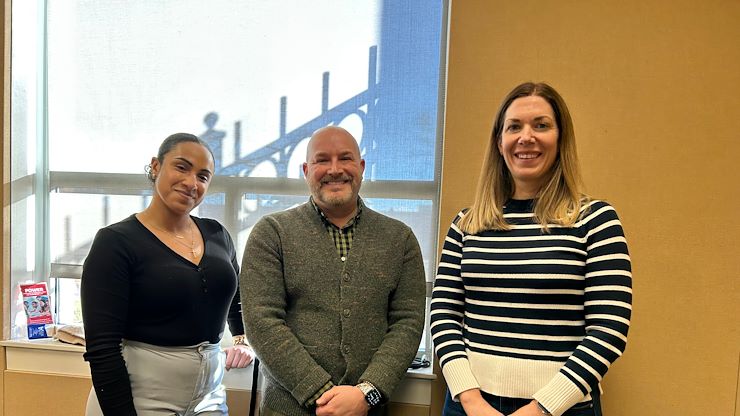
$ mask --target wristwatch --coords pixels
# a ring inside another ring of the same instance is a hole
[[[382,396],[375,386],[368,382],[364,381],[356,385],[357,389],[358,387],[364,395],[364,397],[370,408],[373,408],[380,404]]]
[[[536,401],[537,406],[544,416],[552,416],[552,414],[538,401]]]
[[[235,335],[237,336],[233,336],[233,344],[234,346],[241,345],[248,346],[245,335]]]

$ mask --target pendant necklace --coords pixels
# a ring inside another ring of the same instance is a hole
[[[200,252],[200,248],[196,247],[193,228],[193,222],[191,221],[189,225],[190,239],[191,241],[189,245],[185,242],[184,243],[185,236],[176,234],[172,232],[157,226],[152,223],[149,224],[156,229],[172,236],[176,239],[172,241],[174,241],[182,246],[187,248],[190,250],[192,258],[195,260]]]

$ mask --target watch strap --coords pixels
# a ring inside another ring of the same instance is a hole
[[[382,396],[378,389],[371,383],[366,381],[363,381],[356,385],[363,394],[366,401],[370,408],[374,408],[380,404],[382,400]]]
[[[234,346],[241,345],[248,346],[248,344],[246,340],[246,336],[244,335],[235,335],[232,340]]]
[[[543,415],[548,416],[552,416],[552,415],[539,401],[535,401],[539,409],[542,413]]]

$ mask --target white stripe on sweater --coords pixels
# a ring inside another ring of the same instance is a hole
[[[524,303],[502,302],[482,301],[474,299],[466,299],[466,303],[475,305],[506,308],[517,309],[531,309],[554,310],[583,310],[585,305],[544,304]]]
[[[584,280],[584,276],[580,275],[566,274],[528,274],[524,273],[520,274],[512,273],[488,273],[466,272],[462,272],[462,278],[492,278],[515,279],[547,279],[564,280],[562,279],[571,280]],[[446,275],[438,275],[441,276],[448,276]]]
[[[466,247],[462,249],[464,253],[470,252],[489,253],[537,253],[559,251],[570,252],[585,256],[588,252],[576,248],[560,246],[554,246],[552,247],[543,247],[521,248],[495,248],[473,247]],[[462,257],[462,253],[460,253],[458,257]]]
[[[521,318],[501,317],[497,317],[486,315],[482,315],[470,312],[466,312],[465,315],[473,319],[476,319],[484,321],[509,323],[541,325],[564,326],[583,326],[586,322],[582,320],[547,320],[537,319]]]
[[[493,265],[561,265],[584,266],[586,262],[574,260],[544,259],[518,260],[497,260],[475,259],[463,259],[461,263],[464,264]]]
[[[465,285],[465,291],[485,292],[502,293],[511,293],[534,294],[566,295],[582,295],[585,291],[576,289],[549,289],[527,288],[514,288],[492,287],[488,287]]]

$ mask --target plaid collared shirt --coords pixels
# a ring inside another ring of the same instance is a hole
[[[310,202],[319,215],[329,235],[332,239],[336,247],[338,254],[343,262],[345,261],[352,246],[353,236],[362,211],[363,204],[360,198],[358,197],[357,213],[355,215],[344,227],[340,228],[335,225],[328,220],[325,215],[311,197]]]
[[[358,209],[356,214],[344,227],[340,228],[335,225],[328,220],[311,196],[310,201],[313,207],[319,215],[329,235],[332,239],[339,255],[342,261],[345,261],[351,248],[354,234],[363,206],[361,199],[358,198]],[[331,389],[334,385],[330,380],[305,403],[308,406],[313,406],[318,398],[322,396],[325,392]]]

